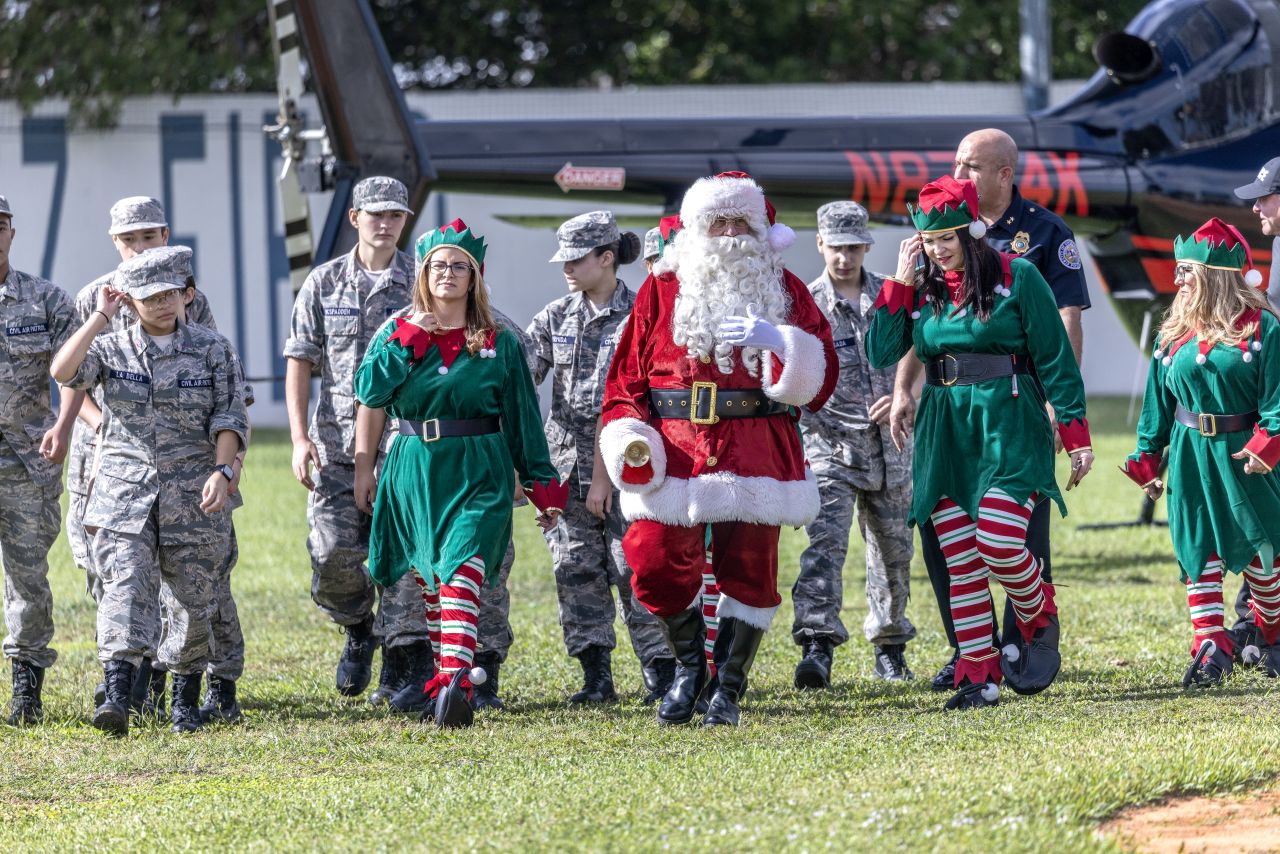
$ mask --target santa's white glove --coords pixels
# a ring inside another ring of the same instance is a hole
[[[758,306],[753,303],[747,305],[747,316],[728,316],[717,329],[717,338],[722,342],[741,347],[754,347],[780,353],[785,350],[785,343],[781,332],[776,326],[758,316]]]

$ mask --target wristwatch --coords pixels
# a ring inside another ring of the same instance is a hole
[[[235,475],[233,468],[229,465],[224,464],[215,466],[215,472],[223,475],[226,479],[229,482],[233,480]]]

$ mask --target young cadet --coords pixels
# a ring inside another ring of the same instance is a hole
[[[840,365],[839,381],[827,405],[816,413],[804,412],[802,422],[806,455],[817,478],[821,499],[821,513],[806,529],[811,544],[800,557],[800,572],[791,592],[796,612],[791,634],[804,651],[794,677],[797,688],[828,688],[834,647],[850,638],[839,616],[842,605],[842,575],[854,511],[866,546],[866,598],[869,610],[862,630],[875,649],[874,674],[891,682],[913,678],[905,659],[905,646],[917,633],[906,615],[913,548],[912,533],[906,524],[911,498],[911,450],[897,451],[888,428],[896,369],[873,369],[864,356],[864,343],[884,277],[865,268],[862,262],[874,240],[867,226],[867,211],[853,201],[837,201],[819,207],[817,247],[825,262],[825,272],[807,287],[830,324]]]
[[[568,480],[571,498],[560,523],[546,533],[557,583],[561,625],[568,654],[579,659],[584,673],[583,689],[569,697],[572,704],[616,701],[610,654],[616,643],[614,628],[615,604],[610,585],[615,585],[634,651],[641,663],[648,704],[667,693],[676,669],[655,618],[635,601],[630,583],[631,571],[621,550],[625,527],[615,490],[603,468],[596,437],[605,379],[616,344],[634,303],[634,293],[615,275],[619,264],[635,261],[641,248],[636,234],[620,232],[611,211],[594,211],[567,220],[557,231],[559,249],[549,262],[561,264],[571,293],[551,303],[535,316],[527,330],[533,347],[535,385],[553,374],[552,404],[545,429],[553,463]]]
[[[53,636],[52,595],[48,580],[48,553],[58,533],[60,522],[60,471],[81,394],[65,394],[57,417],[52,413],[48,375],[53,353],[67,341],[74,327],[68,295],[49,282],[12,268],[9,255],[15,234],[13,212],[5,196],[0,196],[0,316],[4,334],[0,338],[0,553],[4,574],[4,615],[8,631],[2,649],[12,663],[12,706],[8,721],[14,725],[40,722],[43,716],[41,693],[45,670],[55,662],[58,653],[49,646]]]
[[[198,707],[201,676],[209,658],[209,618],[215,583],[228,546],[230,518],[227,497],[235,454],[246,446],[247,428],[238,360],[226,339],[206,328],[178,320],[185,279],[183,252],[162,246],[122,262],[111,286],[103,286],[95,312],[58,352],[49,371],[58,382],[81,390],[99,386],[109,416],[101,438],[99,467],[83,520],[93,532],[93,564],[102,588],[97,621],[98,652],[105,671],[106,699],[94,713],[94,726],[114,734],[127,734],[130,700],[137,670],[146,652],[154,650],[158,666],[174,675],[170,715],[174,732],[192,732],[202,725]],[[140,321],[128,329],[101,335],[126,300]],[[163,602],[168,624],[161,638],[159,613]]]
[[[345,696],[359,696],[371,681],[372,658],[380,637],[374,620],[375,586],[366,569],[370,518],[356,507],[354,489],[355,372],[371,339],[387,319],[411,302],[413,259],[396,248],[410,211],[406,186],[391,177],[369,177],[355,186],[348,220],[358,233],[358,244],[347,254],[314,268],[295,300],[289,337],[284,346],[286,361],[286,404],[293,446],[292,466],[295,477],[308,491],[308,546],[312,567],[312,598],[324,613],[346,631],[346,642],[336,670],[336,689]],[[425,615],[416,585],[407,577],[382,594],[380,624],[384,656],[377,701],[389,700],[410,670],[420,671],[432,660]],[[314,417],[308,422],[312,375],[321,379]],[[384,449],[394,430],[384,436]]]

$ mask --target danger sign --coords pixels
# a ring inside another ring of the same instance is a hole
[[[565,194],[572,190],[588,190],[621,191],[625,184],[625,169],[620,167],[576,167],[567,161],[555,176],[555,182]]]

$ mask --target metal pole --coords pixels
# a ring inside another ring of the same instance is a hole
[[[1051,34],[1048,9],[1048,0],[1019,0],[1021,28],[1019,44],[1020,65],[1023,79],[1023,93],[1025,109],[1029,112],[1041,110],[1048,106],[1048,92],[1051,79],[1051,59],[1052,55]]]

